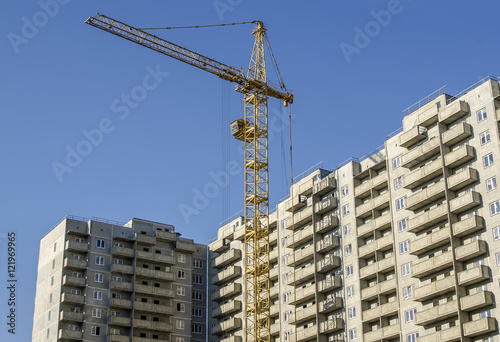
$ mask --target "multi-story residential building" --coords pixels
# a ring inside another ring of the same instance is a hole
[[[207,246],[196,244],[191,240],[182,238],[171,225],[137,219],[133,219],[124,224],[96,219],[90,220],[68,216],[41,240],[40,249],[32,341],[113,341],[118,342],[131,341],[135,342],[168,341],[177,342],[206,341],[206,298]]]
[[[271,341],[392,341],[421,342],[456,341],[493,341],[498,337],[497,319],[500,315],[494,296],[500,292],[500,191],[497,186],[500,175],[500,92],[498,79],[488,78],[455,97],[444,94],[433,96],[413,107],[406,113],[401,131],[388,137],[383,146],[364,158],[348,161],[333,171],[315,170],[296,182],[291,188],[291,196],[280,203],[270,217],[272,251],[271,288],[272,308]],[[218,239],[208,246],[212,264],[209,309],[209,341],[240,342],[244,334],[244,267],[242,218],[240,217],[219,228]]]

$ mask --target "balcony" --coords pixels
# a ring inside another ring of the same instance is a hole
[[[156,236],[157,240],[171,242],[175,241],[177,237],[177,233],[175,232],[168,232],[160,230],[156,230]]]
[[[126,327],[130,327],[131,323],[131,319],[130,317],[114,316],[110,316],[110,325],[122,326]]]
[[[408,224],[407,230],[413,233],[417,233],[442,221],[447,220],[448,216],[448,211],[446,205],[440,205],[435,208],[428,211],[422,213],[414,217],[409,219]]]
[[[140,233],[136,233],[136,240],[138,244],[151,245],[155,245],[156,243],[156,236],[153,236],[145,234]]]
[[[131,300],[124,299],[112,298],[111,301],[110,307],[115,308],[128,309],[132,309],[132,304]]]
[[[293,239],[288,238],[287,241],[287,247],[292,249],[294,245],[299,245],[309,241],[313,239],[314,232],[313,227],[312,225],[308,225],[303,229],[299,231],[296,231],[293,236]]]
[[[326,193],[335,189],[336,187],[336,182],[335,178],[327,177],[314,184],[313,193],[320,196]]]
[[[295,271],[295,282],[298,284],[313,279],[315,275],[315,270],[313,264]]]
[[[87,262],[86,260],[82,260],[70,258],[65,258],[64,261],[64,266],[65,268],[74,269],[86,269],[87,267]]]
[[[326,321],[320,322],[319,327],[320,333],[323,334],[329,334],[342,330],[344,327],[344,323],[343,319],[339,318],[334,318]]]
[[[312,220],[313,207],[311,206],[309,207],[301,210],[300,212],[294,213],[293,218],[293,223],[291,217],[285,220],[286,224],[285,222],[286,229],[295,229],[295,227],[298,227]]]
[[[406,198],[406,208],[409,210],[415,211],[437,200],[437,199],[445,197],[445,185],[444,181],[439,181],[439,182],[431,185],[411,195]]]
[[[156,332],[173,332],[174,328],[173,329],[173,324],[164,322],[146,320],[134,319],[133,322],[133,327],[135,328],[142,329],[153,330]]]
[[[157,287],[150,285],[135,284],[135,291],[136,293],[147,294],[152,296],[170,298],[174,298],[175,294],[174,290],[166,288]]]
[[[173,307],[171,306],[157,304],[135,301],[134,304],[134,310],[139,311],[151,312],[151,313],[167,315],[173,315],[174,313]]]
[[[405,176],[404,183],[403,187],[407,189],[413,189],[418,186],[423,184],[443,174],[442,162],[440,158],[439,158],[413,171]]]
[[[328,231],[334,228],[338,227],[338,217],[333,215],[329,215],[325,217],[320,221],[315,223],[315,228],[316,232],[321,233],[327,232]]]
[[[414,113],[418,113],[417,116],[417,123],[422,126],[427,127],[433,124],[438,121],[438,109],[435,103],[430,103],[421,108],[416,110]]]
[[[312,284],[305,287],[296,288],[294,297],[291,301],[290,299],[290,304],[294,305],[298,305],[305,302],[309,301],[314,298],[315,298],[316,292],[316,284]]]
[[[279,275],[279,266],[278,266],[271,268],[269,274],[270,281],[271,280],[275,280]]]
[[[364,322],[367,322],[380,319],[380,317],[392,315],[398,312],[399,308],[398,301],[383,304],[371,309],[366,310],[362,312],[362,317]]]
[[[229,285],[228,285],[221,288],[220,289],[213,292],[211,297],[213,301],[223,301],[230,297],[240,294],[242,290],[242,285],[238,283],[234,283]]]
[[[270,335],[274,337],[275,336],[279,336],[280,330],[280,325],[278,321],[278,323],[271,324]],[[220,341],[222,342],[222,340]]]
[[[307,196],[312,194],[313,192],[313,180],[311,177],[311,179],[304,181],[303,182],[301,185],[299,181],[298,191],[298,195],[302,195]]]
[[[339,267],[340,267],[341,261],[340,262],[340,257],[332,255],[325,255],[324,259],[318,261],[317,264],[317,271],[321,273],[324,273],[329,272]]]
[[[189,253],[194,253],[195,251],[195,246],[193,241],[182,241],[178,239],[175,243],[175,249],[178,251]]]
[[[412,277],[417,278],[422,278],[429,275],[450,267],[452,267],[453,262],[452,255],[451,251],[448,251],[436,256],[430,258],[424,261],[418,263],[412,266]]]
[[[61,340],[73,340],[82,341],[82,332],[80,331],[75,331],[63,329],[59,329],[58,334],[58,339]]]
[[[452,227],[454,236],[460,237],[468,235],[484,229],[483,218],[476,215],[471,217],[455,223]]]
[[[323,314],[329,313],[338,310],[342,309],[343,305],[343,300],[340,298],[332,298],[330,299],[326,299],[319,302],[319,312]]]
[[[318,292],[321,293],[329,292],[336,289],[340,288],[342,283],[341,278],[336,276],[331,276],[331,275],[318,282]]]
[[[212,334],[219,335],[221,335],[237,329],[241,329],[242,327],[242,322],[241,318],[237,318],[235,317],[225,321],[224,321],[217,325],[212,328]]]
[[[402,147],[407,148],[422,140],[426,139],[426,131],[427,131],[424,127],[420,126],[415,126],[399,135],[399,145]]]
[[[453,276],[449,276],[444,278],[416,288],[414,290],[414,296],[415,300],[420,302],[432,299],[432,298],[443,295],[447,293],[454,292],[455,290],[455,280]]]
[[[313,341],[317,341],[318,335],[318,330],[317,332],[318,327],[316,325],[306,328],[301,328],[303,329],[298,328],[296,332],[296,336],[295,334],[290,335],[289,338],[290,342],[300,342]]]
[[[210,250],[217,253],[221,253],[229,249],[230,245],[230,241],[226,239],[220,239],[214,242],[209,246]],[[241,231],[244,232],[244,230]],[[244,236],[244,234],[241,235]]]
[[[394,236],[391,234],[384,237],[377,239],[371,243],[362,246],[358,248],[359,259],[360,258],[365,258],[370,255],[372,255],[378,250],[382,250],[380,251],[386,250],[392,248],[394,239]]]
[[[338,248],[340,244],[339,239],[339,237],[332,234],[331,234],[324,236],[324,238],[316,243],[316,248],[318,253],[325,253],[333,249]]]
[[[440,143],[438,137],[433,137],[433,138],[412,150],[406,153],[402,157],[402,166],[406,168],[410,168],[428,159],[434,155],[440,153]]]
[[[420,255],[430,250],[435,249],[444,245],[450,244],[450,236],[451,236],[449,227],[445,227],[433,233],[424,236],[410,243],[410,254],[415,255]]]
[[[445,166],[450,168],[454,168],[463,164],[470,160],[474,159],[474,147],[468,145],[464,145],[453,151],[449,153],[444,156]]]
[[[153,338],[145,338],[134,336],[133,336],[131,341],[134,342],[171,342],[169,338],[168,340],[167,337]],[[129,341],[131,340],[126,340]]]
[[[213,267],[217,268],[221,268],[224,267],[229,264],[241,259],[241,257],[242,253],[240,249],[231,249],[218,257],[214,259]]]
[[[442,133],[441,137],[442,137],[443,144],[448,146],[453,145],[471,136],[472,132],[471,125],[468,124],[464,122],[462,122],[462,123],[443,133]]]
[[[391,292],[394,292],[397,286],[397,283],[395,278],[393,279],[387,280],[377,284],[374,286],[368,287],[361,290],[361,299],[364,300],[368,300],[372,299],[376,297],[380,294],[380,295],[384,295]]]
[[[218,342],[243,342],[242,337],[238,336],[232,336],[224,339],[220,339],[220,341]]]
[[[489,272],[489,267],[485,265],[480,265],[469,269],[465,270],[458,273],[458,277],[459,285],[463,286],[467,286],[469,285],[478,283],[490,279]]]
[[[373,203],[374,202],[370,199],[365,202],[357,206],[356,206],[355,210],[356,214],[356,217],[362,219],[368,217],[372,215]]]
[[[333,196],[328,196],[328,197],[315,204],[315,213],[318,214],[322,214],[332,210],[336,208],[337,206],[337,199]]]
[[[162,264],[175,265],[176,261],[174,256],[170,255],[141,251],[138,250],[136,254],[136,259],[139,260],[156,263]]]
[[[465,337],[472,337],[492,333],[496,331],[496,319],[492,317],[486,317],[474,321],[468,322],[463,324],[463,329]]]
[[[387,187],[388,181],[388,174],[387,172],[383,172],[371,178],[371,185],[372,189],[379,190],[385,187]]]
[[[270,296],[271,300],[272,300],[278,297],[280,293],[279,290],[279,286],[272,286],[270,290]]]
[[[81,253],[85,253],[87,252],[89,247],[88,243],[77,242],[74,240],[67,240],[65,243],[65,250],[73,252]]]
[[[294,212],[306,206],[307,204],[307,197],[303,196],[294,196],[294,197],[287,200],[284,204],[284,210],[288,212]]]
[[[59,316],[61,321],[69,321],[82,323],[83,321],[83,313],[72,312],[68,311],[61,311]]]
[[[62,284],[66,286],[85,287],[86,283],[86,279],[83,277],[78,277],[66,275],[64,275],[63,278]]]
[[[277,244],[278,240],[278,230],[271,231],[273,230],[271,229],[270,228],[269,239],[271,245]],[[272,226],[272,223],[269,225]]]
[[[234,300],[215,308],[212,312],[212,317],[217,318],[219,318],[225,315],[229,315],[242,310],[242,302],[237,300]]]
[[[477,170],[470,167],[468,168],[448,177],[447,180],[449,190],[456,191],[477,182],[479,178]]]
[[[451,342],[460,341],[461,335],[460,327],[458,326],[454,326],[456,327],[450,327],[444,330],[438,331],[434,333],[428,334],[424,336],[419,336],[418,338],[418,342]]]
[[[84,301],[85,299],[83,295],[80,295],[68,293],[63,293],[61,297],[61,301],[66,304],[84,304]]]
[[[360,278],[363,279],[370,277],[379,272],[386,272],[392,269],[394,269],[395,262],[395,258],[396,257],[393,256],[386,258],[372,264],[360,268]]]
[[[113,263],[111,266],[111,272],[114,273],[132,274],[134,273],[133,268],[133,266],[129,265],[119,264]]]
[[[280,306],[279,304],[275,304],[270,307],[270,317],[279,317],[280,311]]]
[[[439,114],[439,122],[447,124],[453,122],[469,113],[467,102],[459,100],[453,102],[445,107]]]
[[[115,334],[110,333],[109,336],[109,341],[112,342],[130,342],[130,338],[128,334],[127,335],[123,335]]]
[[[391,215],[389,214],[385,214],[387,215],[380,216],[369,222],[364,224],[357,227],[358,235],[358,237],[365,237],[373,234],[373,231],[378,229],[381,230],[392,227],[391,226]]]
[[[244,241],[245,235],[245,230],[242,225],[239,228],[235,230],[233,236],[234,236],[234,240]],[[229,241],[228,239],[224,239],[224,240]],[[228,248],[229,246],[229,242],[227,242],[228,244]]]
[[[354,190],[354,194],[356,198],[363,198],[369,196],[371,192],[371,182],[372,181],[368,180],[364,182],[359,184],[360,185],[355,186]]]
[[[455,249],[455,256],[457,260],[463,262],[477,257],[483,255],[487,254],[487,245],[486,241],[482,240],[477,240],[472,242],[465,245],[460,246]]]
[[[131,248],[114,246],[112,251],[112,255],[115,256],[129,258],[134,258],[134,250]]]
[[[133,287],[132,283],[124,281],[112,281],[111,284],[111,288],[109,289],[116,291],[131,292],[133,291]]]
[[[493,293],[489,291],[482,291],[484,292],[479,292],[471,295],[460,298],[461,305],[461,309],[467,311],[472,311],[494,305]]]
[[[212,284],[217,285],[224,283],[236,278],[241,277],[242,273],[241,268],[240,266],[231,266],[231,267],[218,273],[218,274],[212,277]]]
[[[296,325],[297,325],[312,319],[316,317],[317,307],[316,305],[312,305],[305,308],[302,308],[296,309],[296,312],[291,314],[290,319],[290,323]]]
[[[448,302],[444,304],[439,305],[426,310],[417,312],[415,315],[415,325],[426,325],[446,319],[458,315],[458,303],[455,299],[455,301]]]
[[[174,274],[172,273],[167,272],[163,271],[137,267],[135,271],[136,278],[140,277],[154,279],[164,281],[174,281]]]
[[[373,198],[372,200],[373,204],[373,209],[376,210],[381,210],[385,208],[388,208],[389,206],[390,197],[388,192],[386,193],[385,193]]]
[[[400,329],[399,324],[393,324],[395,325],[391,325],[383,327],[377,330],[368,332],[364,334],[363,333],[364,342],[368,342],[383,341],[390,340],[398,337],[400,332]]]
[[[479,193],[475,191],[470,191],[465,194],[450,201],[450,211],[455,214],[461,213],[471,209],[481,204],[481,197]]]

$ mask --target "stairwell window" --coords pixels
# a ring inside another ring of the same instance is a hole
[[[100,336],[100,327],[94,326],[92,326],[91,329],[91,335],[94,336]]]
[[[100,256],[96,256],[95,263],[97,265],[104,265],[104,257]]]
[[[186,279],[186,275],[185,271],[179,270],[178,273],[178,279]]]
[[[398,231],[401,232],[406,231],[407,227],[408,218],[406,218],[397,222],[398,227]]]
[[[498,200],[490,204],[490,215],[492,216],[497,214],[500,213],[500,203]]]
[[[352,246],[353,245],[349,244],[345,247],[345,254],[346,256],[350,256],[352,253]]]
[[[398,156],[394,158],[392,162],[393,162],[393,169],[396,169],[401,166],[401,156]]]
[[[407,264],[402,265],[402,277],[407,276],[411,274],[411,262],[409,263],[405,263]]]
[[[103,274],[97,273],[96,273],[94,278],[94,282],[101,283],[103,283]]]
[[[416,308],[412,308],[412,309],[405,311],[405,322],[408,323],[413,322],[416,314],[417,310]]]
[[[490,137],[489,130],[484,131],[486,132],[481,133],[479,137],[480,137],[480,144],[483,145],[490,142]]]
[[[344,226],[344,235],[349,235],[351,233],[351,229],[350,224],[348,224]]]
[[[353,265],[350,265],[346,267],[346,273],[348,277],[353,275],[354,274]]]
[[[403,177],[405,176],[401,176],[394,179],[394,189],[396,190],[400,189],[403,185]]]
[[[500,238],[500,226],[498,227],[496,227],[492,229],[493,236],[494,240],[499,240]]]
[[[343,216],[347,216],[350,212],[349,204],[347,204],[343,206],[342,209]]]
[[[185,321],[183,320],[176,320],[176,329],[183,330],[185,329]]]
[[[404,196],[396,200],[396,207],[397,211],[398,211],[405,208],[405,204],[406,196]]]
[[[99,248],[104,249],[105,247],[105,241],[103,240],[98,239],[96,242],[96,247]]]
[[[177,312],[185,312],[185,304],[183,303],[177,303]]]
[[[492,177],[486,180],[486,186],[488,191],[489,191],[493,190],[497,188],[497,184],[496,177]]]
[[[356,317],[356,308],[354,307],[352,307],[348,309],[348,313],[349,319],[352,319]]]
[[[93,298],[96,300],[102,300],[102,291],[94,291],[93,294]]]
[[[492,165],[493,165],[494,160],[493,159],[493,155],[494,154],[490,153],[489,154],[483,157],[483,164],[484,168],[486,168]]]
[[[413,295],[414,285],[410,285],[412,286],[404,287],[403,289],[404,299],[406,300],[412,298]]]
[[[410,334],[407,335],[407,342],[416,342],[419,336],[419,333],[417,332]]]
[[[478,111],[477,112],[477,118],[478,122],[480,122],[486,119],[487,117],[487,115],[486,108],[483,108]]]
[[[197,324],[193,324],[192,327],[192,333],[195,334],[202,334],[202,326]]]
[[[352,285],[348,287],[347,290],[347,294],[348,298],[350,298],[354,297],[354,286]]]
[[[352,341],[357,340],[357,332],[355,327],[354,329],[350,329],[349,332],[349,340]]]
[[[101,318],[102,310],[97,308],[92,308],[92,317],[95,318]]]
[[[186,255],[182,254],[178,254],[178,258],[177,258],[179,263],[186,263]]]
[[[404,241],[399,244],[400,248],[400,254],[404,254],[408,252],[409,248],[410,240],[405,240],[407,241]]]
[[[347,196],[349,192],[348,189],[348,185],[346,185],[342,187],[341,190],[342,196]]]

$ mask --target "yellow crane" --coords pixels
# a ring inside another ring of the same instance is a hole
[[[142,30],[98,13],[96,17],[89,17],[85,23],[209,72],[236,84],[236,90],[244,95],[244,118],[231,122],[231,132],[234,137],[244,143],[245,170],[244,174],[245,190],[245,261],[244,273],[246,342],[261,342],[270,341],[270,309],[269,214],[268,129],[268,97],[276,98],[283,101],[286,107],[293,102],[293,95],[286,91],[281,79],[281,90],[268,85],[264,50],[267,39],[265,25],[260,21],[256,21],[257,26],[252,32],[256,37],[247,74],[245,75],[242,69],[237,69],[170,42]]]

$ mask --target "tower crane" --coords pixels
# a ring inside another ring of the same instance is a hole
[[[133,27],[104,15],[99,14],[88,18],[85,23],[206,71],[236,84],[235,90],[243,94],[244,102],[244,118],[232,122],[230,128],[233,136],[244,143],[244,157],[245,211],[244,224],[245,266],[244,270],[246,342],[270,342],[270,308],[269,213],[268,126],[268,98],[272,97],[283,101],[285,106],[293,102],[293,95],[287,91],[282,80],[279,89],[269,85],[267,79],[265,55],[264,50],[266,38],[266,29],[262,21],[257,21],[257,26],[252,32],[255,38],[250,64],[246,76],[243,71],[217,61],[148,33],[142,29]]]

